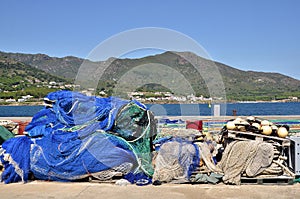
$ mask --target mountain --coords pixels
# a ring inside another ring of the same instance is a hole
[[[59,86],[59,84],[62,85],[67,84],[69,81],[61,77],[49,74],[44,71],[14,60],[4,57],[0,56],[0,98],[13,98],[17,99],[23,95],[31,95],[37,98],[44,97],[48,92],[56,90]]]
[[[7,58],[11,60],[14,60],[39,69],[51,74],[62,77],[67,79],[71,79],[75,77],[78,69],[81,64],[83,61],[83,59],[71,56],[68,56],[63,58],[51,57],[47,55],[43,54],[31,54],[13,53],[9,53],[1,52],[0,50],[0,57]]]
[[[225,92],[228,100],[266,100],[286,98],[290,96],[300,97],[300,81],[278,73],[247,71],[240,70],[221,63],[205,59],[189,52],[167,52],[157,55],[144,57],[137,59],[121,59],[111,58],[105,61],[95,62],[71,56],[60,58],[52,57],[42,54],[32,54],[10,53],[0,52],[0,56],[26,64],[44,71],[48,73],[68,79],[86,87],[97,88],[100,90],[105,90],[111,93],[115,90],[131,91],[138,90],[150,91],[167,90],[175,93],[190,94],[190,91],[194,91],[197,95],[210,96],[218,96],[219,93]]]

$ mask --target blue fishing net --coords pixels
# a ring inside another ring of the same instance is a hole
[[[26,127],[25,131],[29,133],[30,136],[38,136],[48,132],[44,132],[41,128],[51,127],[52,129],[69,128],[76,126],[85,125],[89,125],[93,123],[97,123],[98,127],[96,128],[107,131],[111,129],[114,123],[114,121],[119,109],[130,101],[120,99],[115,97],[101,98],[93,96],[87,96],[81,93],[68,91],[58,91],[56,92],[50,93],[45,97],[45,101],[46,105],[43,109],[34,116],[31,123]]]
[[[70,132],[66,133],[62,131],[58,131],[54,134],[43,137],[43,139],[35,139],[30,155],[31,165],[31,170],[36,178],[46,180],[69,181],[85,178],[91,174],[110,169],[118,166],[124,163],[131,163],[133,167],[129,170],[133,170],[138,167],[138,163],[135,154],[131,151],[131,147],[123,140],[115,136],[102,132],[96,132],[83,139],[78,139],[78,135],[77,132]]]
[[[93,96],[87,96],[80,93],[68,91],[59,91],[48,94],[45,98],[45,107],[33,117],[31,123],[27,126],[25,130],[30,138],[27,139],[32,141],[31,149],[24,149],[28,155],[23,158],[30,163],[30,170],[37,179],[66,181],[70,181],[84,178],[90,176],[96,176],[101,179],[107,175],[107,171],[112,173],[117,172],[124,174],[131,173],[135,174],[143,173],[150,177],[153,173],[153,169],[151,163],[152,158],[151,154],[152,146],[152,141],[156,135],[155,131],[156,129],[153,114],[142,104],[136,101],[123,100],[115,97],[101,98]],[[17,162],[22,161],[26,161],[21,159],[17,149],[9,151]],[[14,176],[14,171],[10,170],[6,170],[6,174]],[[7,182],[15,182],[8,178]],[[7,145],[13,145],[8,142]]]
[[[0,161],[4,167],[4,171],[1,176],[1,181],[5,183],[9,183],[21,181],[23,182],[27,182],[29,176],[30,170],[30,147],[32,142],[28,137],[24,136],[20,137],[17,137],[11,138],[6,141],[3,143],[1,148],[0,149]]]

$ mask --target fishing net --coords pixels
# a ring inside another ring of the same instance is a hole
[[[245,172],[248,177],[253,177],[263,172],[267,168],[271,165],[274,155],[273,148],[272,144],[264,142],[252,141],[234,141],[227,146],[223,154],[221,161],[216,166],[221,169],[224,174],[223,178],[223,182],[231,184],[240,184],[241,175]]]
[[[1,175],[1,181],[5,183],[18,182],[18,181],[27,182],[29,176],[30,170],[30,149],[31,143],[32,143],[30,139],[24,136],[20,136],[22,137],[16,137],[9,139],[3,143],[1,147],[0,148],[0,161],[3,166],[4,166],[4,170],[2,174]]]
[[[120,164],[120,165],[107,170],[102,171],[95,173],[93,173],[90,175],[97,179],[101,181],[104,181],[109,180],[116,176],[123,176],[129,173],[131,170],[133,166],[132,163],[125,162],[125,163]]]
[[[152,160],[152,142],[156,135],[156,124],[154,120],[154,116],[151,112],[141,108],[138,104],[132,102],[124,106],[119,112],[116,117],[115,124],[111,131],[123,138],[130,143],[133,148],[133,150],[138,156],[141,163],[141,168],[147,175],[151,176],[153,175]]]
[[[152,146],[152,141],[155,137],[156,133],[156,128],[153,114],[142,104],[136,101],[123,100],[115,97],[104,98],[100,98],[93,96],[86,96],[80,93],[68,91],[59,91],[48,94],[45,98],[45,107],[33,117],[31,123],[27,126],[25,130],[32,142],[30,152],[30,170],[37,179],[65,181],[77,180],[90,176],[100,179],[105,180],[118,174],[127,175],[128,173],[137,174],[144,173],[152,177],[153,171],[151,163],[152,158],[151,154]],[[9,172],[14,176],[15,170],[10,170]]]
[[[30,154],[31,166],[31,170],[36,178],[46,180],[68,181],[80,179],[93,175],[95,173],[112,169],[116,172],[122,172],[122,174],[126,174],[130,169],[138,167],[135,154],[130,150],[130,146],[123,140],[115,136],[102,132],[97,132],[90,135],[81,140],[77,138],[77,132],[70,132],[66,134],[65,132],[57,132],[53,135],[43,137],[43,139],[35,139]],[[118,170],[123,163],[127,163],[132,165],[130,168]]]
[[[177,138],[178,139],[173,139],[166,142],[162,143],[154,160],[155,164],[155,168],[153,176],[153,181],[180,183],[188,182],[191,175],[194,170],[198,167],[200,159],[199,150],[197,146],[188,141]]]
[[[7,139],[14,137],[14,134],[6,128],[0,125],[0,146],[5,140],[9,140]]]

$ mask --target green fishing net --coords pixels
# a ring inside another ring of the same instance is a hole
[[[153,116],[152,112],[141,107],[134,103],[129,103],[122,108],[119,112],[116,118],[114,128],[113,126],[112,132],[118,135],[123,138],[128,142],[129,142],[132,147],[134,151],[133,151],[138,157],[140,162],[141,168],[147,175],[152,176],[154,171],[152,165],[152,142],[156,135],[156,123]]]

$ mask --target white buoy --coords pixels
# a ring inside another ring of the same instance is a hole
[[[262,134],[267,135],[271,135],[272,131],[272,128],[269,126],[264,126],[260,127],[262,128]]]
[[[261,125],[264,126],[269,126],[270,123],[268,122],[270,121],[264,120],[262,122],[261,120]]]
[[[234,122],[232,121],[228,121],[230,122],[227,122],[226,126],[228,130],[234,130],[236,127]]]
[[[255,117],[253,116],[248,116],[246,119],[250,121],[254,121],[255,119]]]
[[[255,127],[259,130],[261,130],[261,125],[258,123],[254,123],[251,125]]]
[[[286,128],[284,127],[279,127],[278,131],[277,132],[278,136],[282,138],[285,138],[288,134],[288,132]]]
[[[238,117],[238,119],[237,117],[234,121],[235,124],[238,124],[242,122],[243,120],[242,119]]]
[[[241,124],[244,125],[251,125],[246,121],[242,121]]]

